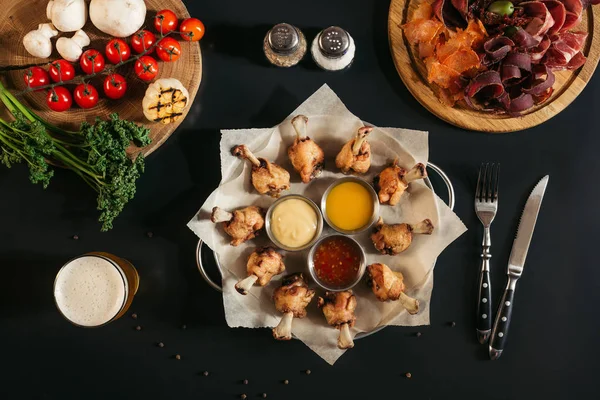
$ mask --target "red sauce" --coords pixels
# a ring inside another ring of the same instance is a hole
[[[327,286],[336,287],[344,287],[349,285],[356,280],[360,268],[361,254],[355,242],[341,236],[337,236],[324,240],[315,251],[313,261],[316,274],[320,281]]]

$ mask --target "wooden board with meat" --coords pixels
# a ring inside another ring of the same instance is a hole
[[[567,107],[583,89],[592,76],[600,58],[600,47],[595,39],[600,29],[598,0],[537,0],[533,1],[455,0],[392,0],[388,24],[391,51],[397,69],[405,85],[417,100],[432,113],[450,123],[467,129],[490,132],[510,132],[533,127],[553,117]]]

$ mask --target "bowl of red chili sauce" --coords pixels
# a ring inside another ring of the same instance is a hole
[[[357,241],[349,237],[342,235],[332,235],[323,237],[316,242],[311,249],[308,255],[308,266],[312,279],[320,286],[324,289],[330,291],[342,291],[350,289],[356,285],[361,279],[365,272],[366,266],[366,257],[363,250]]]

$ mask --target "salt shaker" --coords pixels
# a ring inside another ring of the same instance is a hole
[[[314,39],[311,48],[311,53],[314,60],[321,68],[331,71],[337,71],[348,67],[354,59],[356,49],[354,41],[348,32],[339,27],[333,26],[322,30]]]
[[[268,60],[274,65],[281,67],[290,67],[296,65],[304,56],[307,50],[307,43],[304,34],[297,28],[291,24],[281,23],[274,26],[267,34],[264,39],[263,46],[263,50]]]

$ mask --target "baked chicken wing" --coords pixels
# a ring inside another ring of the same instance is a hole
[[[414,225],[405,223],[388,225],[384,223],[382,218],[380,217],[375,227],[375,231],[372,233],[371,238],[376,249],[382,254],[396,255],[406,250],[411,245],[414,234],[425,234],[430,235],[434,228],[432,223],[428,218]]]
[[[292,324],[293,318],[304,318],[307,314],[306,309],[316,292],[309,288],[301,273],[294,273],[283,278],[280,287],[275,290],[273,294],[273,298],[276,310],[284,314],[279,324],[272,330],[274,338],[278,340],[290,340],[292,337]]]
[[[337,344],[339,349],[348,349],[354,347],[354,343],[349,329],[354,326],[356,320],[355,311],[357,303],[356,298],[351,290],[339,292],[326,292],[324,298],[319,296],[318,305],[322,310],[328,324],[340,330]]]
[[[411,169],[407,171],[399,166],[396,158],[392,165],[386,168],[374,179],[375,189],[378,193],[379,200],[381,204],[388,204],[392,206],[396,205],[399,201],[402,195],[408,187],[409,183],[415,180],[425,178],[427,175],[425,166],[421,163],[417,164]]]
[[[393,271],[385,264],[375,263],[367,267],[367,282],[378,300],[382,302],[399,300],[402,306],[411,314],[416,314],[419,309],[419,301],[408,296],[404,293],[405,287],[403,281],[403,277],[402,273]]]
[[[279,197],[282,191],[289,190],[290,186],[290,176],[288,172],[278,165],[263,158],[258,158],[244,145],[237,145],[232,150],[232,154],[241,159],[248,160],[252,165],[252,169],[251,180],[254,187],[260,194],[266,194],[272,197]]]
[[[285,266],[283,262],[283,256],[271,247],[264,247],[262,248],[258,248],[252,253],[250,255],[247,262],[247,272],[248,276],[244,279],[238,282],[235,286],[236,290],[242,295],[246,295],[252,286],[256,283],[260,286],[265,286],[270,282],[273,276],[283,273],[285,270]]]
[[[236,210],[232,213],[224,210],[218,207],[214,207],[212,211],[211,220],[214,223],[222,223],[225,231],[232,239],[230,243],[233,246],[237,246],[246,241],[252,239],[257,235],[259,230],[263,228],[264,224],[264,210],[255,206],[251,206]]]
[[[353,138],[344,145],[336,157],[336,166],[344,173],[349,173],[351,170],[359,174],[364,174],[369,170],[371,163],[371,150],[369,142],[366,139],[368,135],[373,129],[372,127],[363,127],[358,130],[355,138]]]
[[[324,162],[324,152],[319,145],[306,135],[308,119],[305,115],[299,115],[293,118],[291,122],[296,132],[296,137],[294,142],[288,149],[288,156],[293,167],[299,173],[303,183],[308,183],[313,179],[319,176],[323,170]]]

